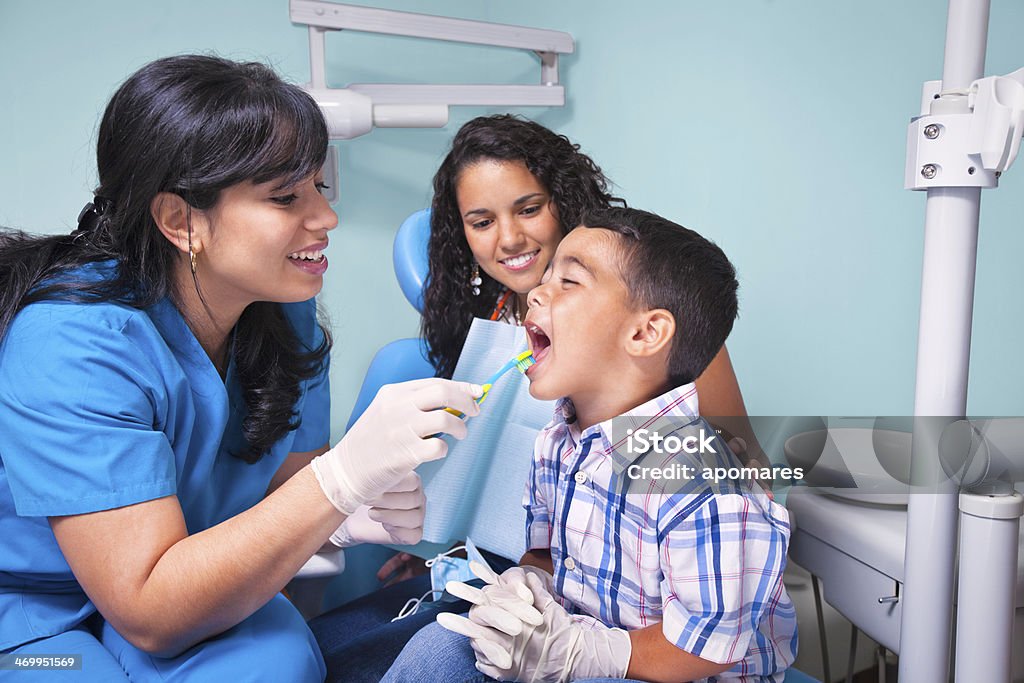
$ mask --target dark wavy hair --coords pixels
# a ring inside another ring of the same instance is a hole
[[[97,160],[99,183],[92,211],[83,211],[77,229],[69,235],[35,237],[19,231],[0,231],[0,340],[19,310],[35,302],[55,299],[84,302],[118,301],[142,310],[167,297],[176,298],[172,273],[179,254],[154,223],[149,206],[161,191],[179,194],[193,209],[206,210],[215,206],[222,190],[246,180],[260,183],[275,179],[288,186],[315,173],[325,162],[328,138],[324,119],[315,102],[298,87],[284,82],[267,66],[257,63],[239,63],[211,56],[185,55],[156,60],[139,69],[117,90],[107,106],[98,131]],[[300,382],[318,373],[328,357],[332,341],[326,328],[319,348],[305,348],[278,303],[257,301],[246,308],[235,328],[234,358],[248,411],[242,426],[249,451],[234,455],[252,464],[289,431],[298,427],[294,406],[300,394]],[[76,280],[70,272],[92,262],[116,261],[116,276],[100,281]]]
[[[430,236],[428,244],[429,273],[425,285],[421,331],[428,344],[429,357],[440,377],[451,377],[474,317],[486,317],[492,312],[503,286],[481,270],[482,283],[479,296],[472,295],[468,284],[473,256],[467,242],[456,196],[457,183],[464,169],[485,160],[522,162],[551,196],[564,234],[579,225],[585,212],[613,205],[625,206],[625,202],[609,193],[609,181],[591,158],[579,151],[579,145],[535,122],[511,115],[477,117],[463,125],[454,138],[451,148],[434,177]]]

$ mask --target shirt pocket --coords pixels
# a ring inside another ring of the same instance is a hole
[[[613,540],[618,543],[620,549],[621,565],[619,569],[625,581],[634,586],[637,593],[628,601],[634,609],[619,609],[625,628],[642,628],[659,619],[662,612],[661,584],[663,577],[656,528],[633,524],[631,519],[627,518],[621,522],[617,537]]]

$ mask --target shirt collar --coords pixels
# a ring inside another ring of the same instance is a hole
[[[234,366],[233,334],[229,350],[226,377],[222,378],[181,313],[168,296],[164,297],[145,311],[167,345],[183,368],[187,368],[192,391],[203,396],[223,395],[226,387],[232,387],[238,383]],[[233,396],[229,399],[234,403],[241,402],[241,396]]]
[[[693,382],[672,389],[618,416],[592,426],[581,432],[577,424],[575,407],[569,397],[557,400],[554,411],[554,425],[563,425],[570,438],[577,444],[589,438],[596,437],[597,441],[594,445],[609,454],[617,449],[617,458],[624,449],[620,447],[627,437],[626,430],[644,428],[662,431],[666,434],[683,425],[699,419],[697,390]],[[613,434],[613,422],[616,428]]]

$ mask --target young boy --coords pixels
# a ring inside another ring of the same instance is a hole
[[[737,312],[735,271],[721,250],[697,234],[648,212],[615,208],[591,216],[562,240],[542,284],[530,293],[526,326],[536,363],[528,372],[533,397],[549,400],[562,397],[552,422],[538,436],[527,497],[527,551],[518,567],[488,578],[483,591],[452,583],[448,589],[475,603],[467,619],[448,614],[437,623],[421,630],[402,653],[384,680],[473,680],[481,672],[502,680],[552,681],[615,678],[661,681],[780,681],[796,654],[795,613],[781,581],[790,530],[786,511],[770,500],[756,483],[702,479],[703,466],[740,466],[699,417],[694,382],[727,339]],[[650,446],[655,430],[688,446],[669,456]],[[627,442],[642,429],[647,438],[639,454]]]

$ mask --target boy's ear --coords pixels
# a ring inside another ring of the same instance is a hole
[[[627,342],[627,350],[633,357],[650,357],[668,349],[676,331],[676,322],[672,313],[664,309],[650,309],[637,315],[630,329],[630,337]]]
[[[156,225],[161,232],[178,250],[187,255],[190,248],[189,225],[190,219],[192,224],[191,247],[193,251],[198,254],[202,249],[205,232],[201,227],[205,225],[205,221],[201,220],[202,212],[191,209],[185,200],[177,194],[166,192],[160,192],[154,197],[150,204],[151,215]]]

